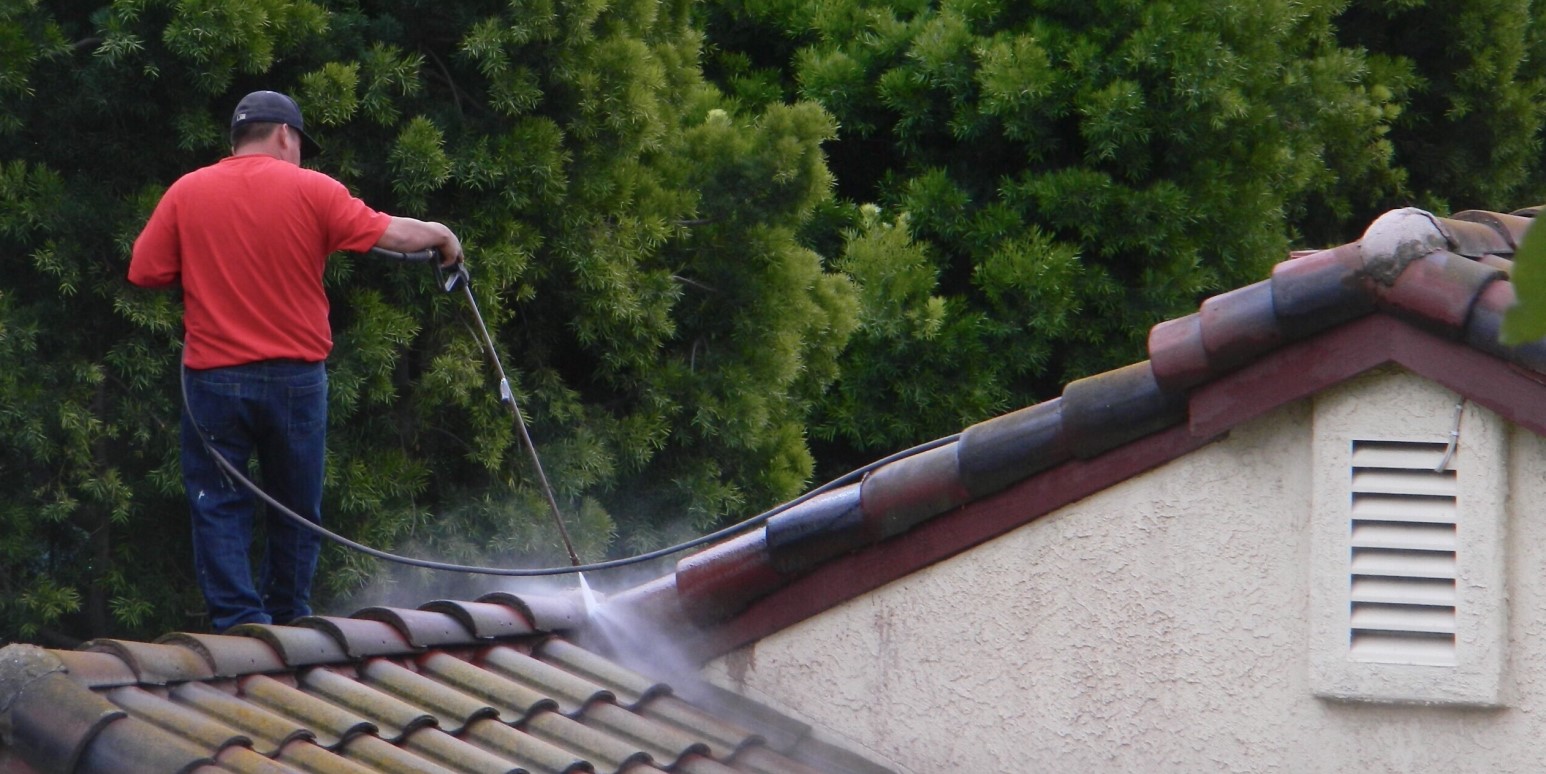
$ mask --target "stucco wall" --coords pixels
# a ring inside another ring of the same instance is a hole
[[[712,680],[844,734],[852,743],[909,771],[1536,771],[1546,767],[1546,646],[1546,549],[1546,516],[1528,505],[1546,502],[1546,447],[1532,434],[1509,429],[1508,460],[1481,461],[1508,468],[1506,579],[1509,610],[1501,709],[1340,703],[1314,697],[1309,679],[1313,404],[1305,400],[1234,430],[1229,438],[729,655],[705,667]],[[1406,380],[1424,392],[1437,389],[1406,374],[1383,373],[1360,380],[1387,401],[1391,380]]]

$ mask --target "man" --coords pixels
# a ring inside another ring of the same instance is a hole
[[[303,144],[313,147],[296,101],[275,91],[258,91],[243,98],[232,115],[230,157],[181,177],[166,191],[135,243],[127,278],[137,286],[162,287],[180,283],[184,297],[186,411],[182,415],[181,463],[192,520],[195,568],[215,632],[243,623],[283,623],[311,613],[308,598],[321,541],[316,534],[268,508],[266,557],[255,588],[248,561],[256,498],[221,471],[204,447],[201,433],[239,471],[257,454],[264,491],[291,510],[319,524],[324,467],[327,385],[324,363],[332,344],[322,277],[326,258],[335,251],[364,251],[374,246],[402,252],[438,248],[447,266],[462,260],[460,240],[445,225],[375,212],[330,176],[300,167]]]

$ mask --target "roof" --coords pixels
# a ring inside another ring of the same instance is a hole
[[[887,771],[823,741],[810,726],[726,691],[689,680],[660,683],[553,633],[585,618],[583,604],[570,597],[495,594],[475,602],[435,601],[418,609],[368,608],[346,618],[310,616],[291,626],[242,625],[225,635],[175,633],[151,643],[96,639],[71,652],[17,644],[0,650],[0,772],[527,772],[551,774],[578,772],[647,772],[796,774]]]
[[[1506,348],[1497,340],[1501,317],[1515,299],[1509,262],[1536,212],[1465,211],[1445,218],[1407,208],[1379,217],[1357,242],[1290,256],[1260,282],[1206,299],[1196,313],[1161,323],[1149,332],[1147,360],[1070,383],[1059,397],[974,425],[952,439],[879,466],[861,479],[784,510],[740,536],[680,559],[672,573],[612,595],[602,609],[633,642],[668,636],[690,667],[764,637],[1222,438],[1244,421],[1391,362],[1440,383],[1533,433],[1546,433],[1546,341]],[[826,732],[685,677],[655,683],[621,664],[628,652],[608,647],[599,621],[570,598],[493,594],[474,602],[434,601],[419,609],[369,608],[349,618],[312,617],[292,627],[243,626],[231,636],[172,634],[153,644],[98,640],[75,652],[11,645],[0,654],[0,771],[44,760],[60,771],[124,770],[121,761],[142,761],[149,770],[173,771],[201,762],[243,772],[281,764],[304,770],[451,770],[627,771],[878,771],[880,767],[829,743]]]
[[[701,660],[722,655],[1039,518],[1050,512],[1222,438],[1237,425],[1374,368],[1393,363],[1436,381],[1536,434],[1546,434],[1546,340],[1508,348],[1497,338],[1502,315],[1516,300],[1509,274],[1515,249],[1534,219],[1536,208],[1509,213],[1468,210],[1445,218],[1411,207],[1387,213],[1372,223],[1360,240],[1329,249],[1294,253],[1261,282],[1207,298],[1196,313],[1157,324],[1148,335],[1148,360],[1069,383],[1058,397],[972,426],[949,442],[882,466],[862,479],[773,516],[761,527],[681,560],[672,573],[612,597],[648,620],[671,621]]]

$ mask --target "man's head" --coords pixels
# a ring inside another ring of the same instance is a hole
[[[304,130],[304,122],[298,104],[289,96],[273,91],[256,91],[245,96],[238,104],[232,116],[230,128],[232,147],[237,148],[249,141],[267,139],[281,127],[289,127],[295,131],[305,150],[309,153],[316,153],[321,149]]]

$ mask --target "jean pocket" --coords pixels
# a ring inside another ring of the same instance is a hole
[[[292,384],[287,387],[287,400],[289,407],[288,429],[292,436],[307,435],[325,430],[327,419],[327,400],[328,384],[325,374],[316,379],[297,384]]]

